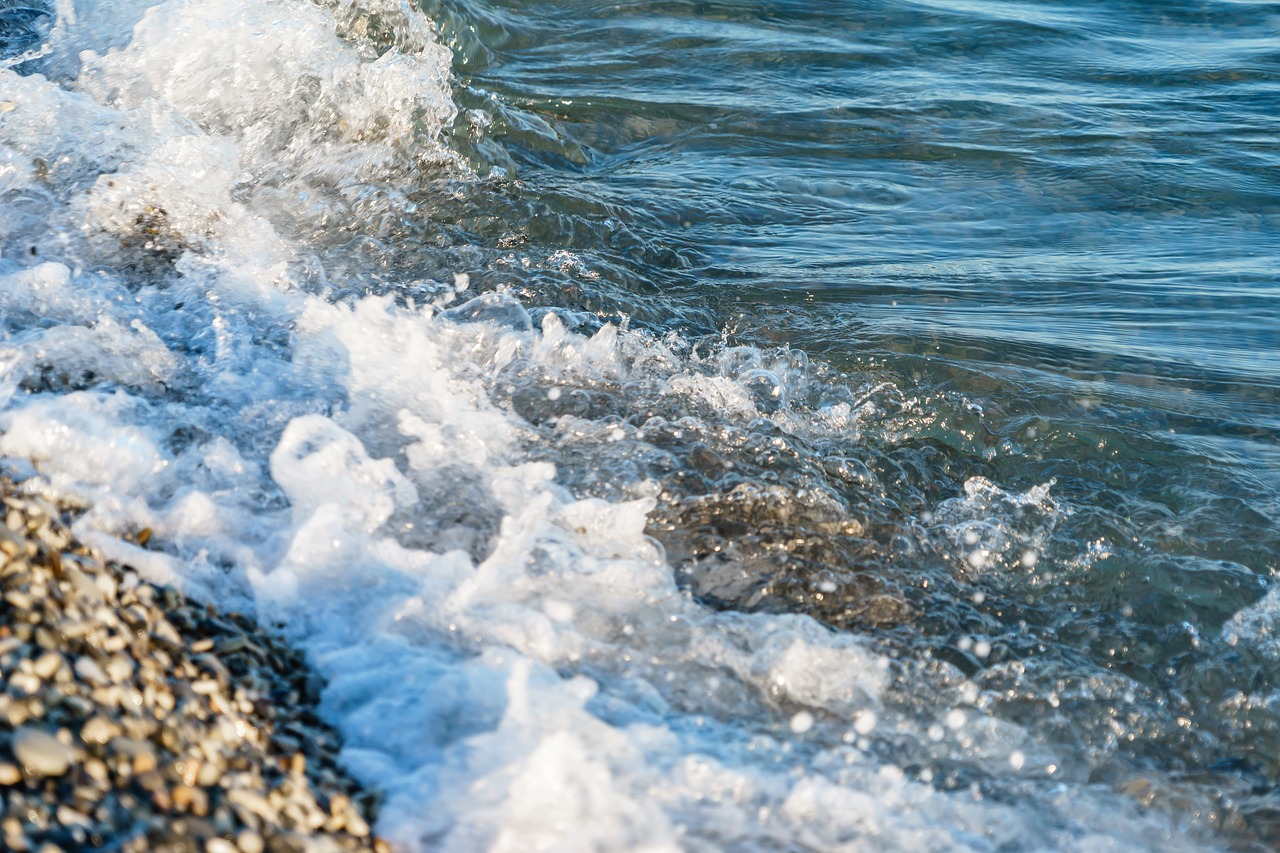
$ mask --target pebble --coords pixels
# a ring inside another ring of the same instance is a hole
[[[81,657],[74,663],[74,671],[79,678],[98,686],[106,686],[112,682],[103,669],[96,661],[89,657]]]
[[[237,846],[242,853],[263,853],[265,844],[261,836],[257,833],[251,830],[243,830],[237,837]]]
[[[11,749],[21,765],[33,776],[60,776],[65,774],[75,759],[75,751],[44,730],[27,727],[23,727],[13,734]]]
[[[104,744],[122,733],[122,727],[102,716],[95,716],[86,722],[80,733],[81,739],[87,744]]]
[[[60,654],[56,652],[50,651],[38,657],[32,665],[34,673],[42,679],[49,680],[53,678],[61,667],[63,662]]]

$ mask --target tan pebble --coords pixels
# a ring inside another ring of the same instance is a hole
[[[212,650],[214,646],[214,641],[210,638],[203,638],[192,643],[190,649],[192,653],[203,653]]]
[[[89,630],[89,624],[79,619],[67,618],[60,623],[58,628],[65,639],[76,639],[84,636]]]
[[[238,834],[236,841],[237,846],[242,853],[263,853],[265,846],[263,838],[257,832],[250,830],[244,830]]]
[[[157,765],[154,754],[144,753],[135,756],[132,763],[132,769],[135,774],[144,774],[153,771]]]
[[[108,675],[114,683],[118,683],[122,682],[132,677],[135,668],[133,661],[123,654],[114,654],[112,658],[108,661],[105,668]]]
[[[183,784],[174,788],[172,795],[173,805],[178,809],[184,811],[188,809],[192,802],[194,789],[189,785]]]
[[[206,853],[236,853],[236,847],[232,844],[224,839],[220,838],[212,838],[207,841],[205,845]]]
[[[95,582],[97,587],[104,597],[110,600],[115,600],[117,596],[118,586],[113,576],[107,572],[102,572],[97,575]]]
[[[193,682],[190,686],[194,693],[207,696],[215,694],[219,692],[220,686],[216,680],[210,679],[200,679]]]
[[[250,813],[269,823],[274,823],[278,821],[278,815],[276,811],[266,799],[255,792],[242,788],[230,790],[226,796],[227,800],[234,805],[238,805]]]
[[[21,829],[21,825],[15,818],[8,818],[3,823],[3,839],[7,848],[16,851],[25,851],[29,850],[27,839]]]
[[[20,694],[26,696],[32,696],[39,692],[42,686],[42,681],[35,673],[19,672],[11,676],[9,680],[10,687],[14,689]]]
[[[35,640],[37,645],[44,650],[57,651],[64,647],[64,641],[56,634],[52,631],[42,626],[37,628],[35,632]]]
[[[179,774],[183,784],[187,786],[193,785],[197,777],[201,764],[200,759],[189,757],[184,760],[175,763],[175,769]]]
[[[197,784],[206,787],[215,786],[221,777],[221,771],[217,763],[205,762],[201,767],[196,780]]]
[[[9,701],[0,706],[0,713],[2,713],[10,728],[16,728],[24,723],[32,716],[25,702]],[[8,700],[9,697],[0,697]]]
[[[90,695],[92,699],[97,705],[108,708],[115,708],[121,706],[122,702],[122,692],[119,687],[113,685],[111,686],[95,688]]]
[[[392,853],[392,848],[389,842],[381,838],[375,838],[373,842],[373,848],[376,853]]]
[[[346,813],[345,826],[347,832],[359,838],[367,837],[370,833],[370,829],[367,823],[355,808],[349,808]]]
[[[33,664],[33,671],[41,678],[47,680],[52,679],[57,673],[62,666],[63,660],[62,655],[54,651],[48,651],[36,659]]]
[[[18,784],[22,778],[19,768],[14,764],[7,762],[0,762],[0,785],[6,786],[10,786]]]
[[[15,756],[32,776],[60,776],[65,774],[75,759],[75,750],[43,730],[31,728],[23,728],[14,733],[11,746]]]
[[[80,733],[81,739],[88,744],[104,744],[123,733],[121,727],[103,716],[95,716],[86,722]]]
[[[91,828],[93,823],[89,816],[64,804],[58,807],[56,814],[59,823],[66,827],[78,826],[86,828]]]
[[[100,687],[109,685],[112,681],[99,663],[89,656],[81,656],[76,661],[74,667],[75,673],[83,680]]]
[[[84,763],[83,768],[86,774],[95,781],[102,785],[110,782],[109,770],[105,762],[98,759],[90,759]]]
[[[38,849],[38,853],[63,853],[62,848],[53,843],[49,842],[44,844]]]

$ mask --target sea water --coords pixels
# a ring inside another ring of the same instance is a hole
[[[326,680],[322,713],[344,733],[346,766],[386,796],[376,830],[411,851],[1270,849],[1280,838],[1280,283],[1280,4],[1264,2],[924,2],[397,0],[5,0],[0,15],[0,446],[9,474],[82,509],[77,534],[153,579],[259,618],[299,645]]]

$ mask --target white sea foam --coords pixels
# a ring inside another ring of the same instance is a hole
[[[1039,814],[963,792],[943,793],[885,759],[895,745],[959,755],[996,773],[1044,774],[1049,758],[1016,727],[946,703],[903,711],[885,704],[890,662],[853,635],[832,632],[806,617],[714,613],[677,590],[661,549],[644,533],[656,486],[639,476],[617,478],[616,501],[577,497],[556,481],[556,464],[527,422],[491,402],[491,379],[517,362],[562,380],[655,378],[660,394],[732,420],[767,416],[798,429],[785,403],[805,364],[752,350],[728,351],[714,370],[695,369],[675,344],[608,326],[588,338],[549,314],[537,330],[514,297],[488,293],[460,306],[407,309],[377,295],[336,303],[299,285],[294,271],[320,240],[366,209],[360,187],[385,183],[384,203],[411,173],[458,168],[437,136],[453,115],[447,55],[418,14],[388,1],[375,10],[401,21],[390,43],[369,36],[369,5],[272,0],[172,0],[92,4],[53,35],[43,77],[0,70],[0,308],[5,315],[0,453],[35,465],[45,489],[90,505],[76,531],[152,575],[282,627],[329,680],[322,709],[345,735],[348,766],[388,794],[377,829],[412,850],[996,849],[1006,846],[1095,849],[1184,844],[1165,824],[1087,787],[1038,789]],[[557,425],[565,450],[643,445],[633,427],[565,416]],[[1019,500],[977,483],[949,512],[955,525],[974,524],[984,500]],[[815,432],[858,429],[858,409],[838,403],[802,426]],[[116,536],[147,525],[161,550],[142,551]],[[1048,512],[1045,494],[1023,500]]]

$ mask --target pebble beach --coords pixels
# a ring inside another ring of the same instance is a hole
[[[377,794],[361,790],[338,766],[339,737],[313,713],[321,683],[300,655],[246,617],[192,602],[174,589],[148,583],[129,567],[106,561],[74,539],[65,522],[67,512],[4,481],[0,537],[0,793],[4,849],[16,851],[171,851],[175,853],[329,853],[390,850],[369,831]]]

